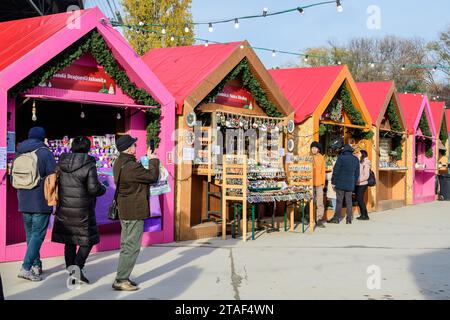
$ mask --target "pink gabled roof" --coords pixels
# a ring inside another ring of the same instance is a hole
[[[441,123],[443,119],[445,104],[444,102],[430,102],[430,107],[433,118],[434,123],[435,123],[437,134],[438,135],[441,128]]]
[[[237,49],[241,42],[234,42],[225,44],[212,44],[207,46],[203,45],[184,46],[152,49],[141,58],[150,68],[176,99],[178,113],[180,114],[186,97],[190,94],[214,71]]]
[[[445,109],[445,114],[447,127],[447,131],[449,131],[450,133],[450,109]]]
[[[385,104],[387,98],[391,98],[387,96],[394,85],[394,81],[385,81],[383,82],[361,82],[357,83],[357,87],[359,91],[363,98],[367,108],[372,118],[373,125],[377,125],[376,124],[380,116],[383,117],[384,115],[380,115]]]
[[[421,94],[404,93],[400,93],[398,96],[400,103],[407,127],[407,130],[410,134],[415,132],[415,125],[417,120],[422,114],[420,113],[421,109],[425,96]]]
[[[10,21],[0,23],[0,72],[13,63],[18,60],[59,31],[64,28],[74,20],[79,18],[89,10],[80,10],[79,14],[67,13],[54,14],[50,15]]]
[[[269,70],[269,72],[295,110],[295,120],[297,123],[302,122],[314,112],[326,95],[328,91],[344,67],[342,66],[327,66],[325,67],[299,68]]]

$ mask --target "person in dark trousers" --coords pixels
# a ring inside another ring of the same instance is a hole
[[[49,206],[44,196],[44,178],[55,171],[56,163],[53,155],[44,142],[46,135],[45,130],[41,127],[34,127],[29,130],[28,139],[19,144],[17,150],[18,155],[35,151],[37,156],[37,166],[41,179],[38,185],[32,189],[17,189],[19,212],[22,213],[26,236],[27,249],[20,272],[17,276],[27,280],[36,281],[41,281],[42,267],[42,263],[40,259],[40,249],[44,240],[47,230],[50,216],[54,208]]]
[[[334,217],[327,222],[334,223],[339,223],[340,221],[344,198],[346,202],[346,220],[347,224],[351,224],[352,220],[352,194],[355,188],[355,186],[359,178],[359,161],[353,154],[353,148],[346,143],[340,156],[339,156],[333,169],[332,180],[332,187],[335,189],[337,198],[336,203],[336,207]]]
[[[100,238],[95,215],[96,197],[102,196],[106,191],[105,186],[98,181],[96,162],[95,158],[87,154],[91,147],[91,143],[89,139],[80,135],[74,139],[71,146],[71,153],[61,155],[59,163],[59,174],[58,205],[56,210],[53,230],[52,235],[52,241],[65,244],[65,258],[66,268],[75,265],[80,269],[80,282],[89,283],[84,268],[86,261],[91,250],[94,245],[100,242]]]
[[[366,207],[365,200],[365,194],[368,187],[368,182],[370,174],[371,167],[371,163],[365,150],[361,150],[357,155],[359,159],[360,165],[360,172],[358,181],[355,189],[355,193],[359,208],[360,212],[360,216],[356,218],[359,220],[369,220],[368,212]]]
[[[114,180],[117,188],[119,188],[117,201],[118,207],[119,217],[122,229],[121,234],[121,246],[117,273],[115,281],[112,286],[115,290],[134,291],[139,289],[136,283],[130,280],[130,276],[139,254],[144,227],[144,220],[150,217],[150,184],[157,182],[159,175],[159,161],[149,147],[147,150],[147,156],[149,159],[149,169],[145,169],[140,163],[136,161],[136,144],[137,138],[134,138],[129,135],[125,135],[116,140],[116,146],[120,154],[113,167]],[[120,184],[117,182],[120,174]]]

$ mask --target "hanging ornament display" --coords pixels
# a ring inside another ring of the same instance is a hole
[[[295,128],[295,124],[293,120],[289,120],[287,125],[287,129],[288,133],[293,133],[293,132]]]
[[[195,124],[197,120],[196,115],[197,114],[193,111],[191,111],[191,113],[190,111],[186,117],[186,122],[189,127],[193,127]]]

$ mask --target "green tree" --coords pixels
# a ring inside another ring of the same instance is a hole
[[[161,25],[159,26],[147,26],[140,28],[133,28],[133,30],[126,28],[124,32],[125,36],[138,54],[142,55],[152,48],[157,48],[171,46],[190,45],[194,43],[194,39],[191,9],[191,0],[122,0],[122,4],[125,12],[124,23],[128,25],[137,26],[141,23],[148,25]],[[163,34],[161,26],[165,26],[165,34]],[[190,30],[185,32],[186,25]],[[171,40],[172,35],[174,40]]]
[[[447,29],[439,33],[439,40],[437,41],[431,42],[428,46],[437,62],[437,66],[446,66],[450,65],[450,25]],[[450,69],[444,69],[443,71],[446,75],[448,80],[450,80]]]
[[[339,62],[348,66],[353,76],[356,81],[377,81],[394,80],[399,91],[426,91],[429,85],[433,80],[431,71],[426,69],[410,68],[402,69],[403,64],[419,64],[421,65],[430,64],[430,61],[426,43],[421,39],[416,38],[412,39],[407,39],[394,36],[387,36],[381,39],[369,38],[355,38],[342,45],[330,41],[326,47],[306,48],[305,53],[309,55],[306,63],[304,57],[300,58],[299,66],[308,66],[333,65]]]

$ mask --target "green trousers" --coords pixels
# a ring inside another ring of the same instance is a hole
[[[121,220],[121,245],[118,268],[117,272],[116,281],[125,281],[129,278],[134,267],[140,251],[142,237],[144,229],[144,220]]]

